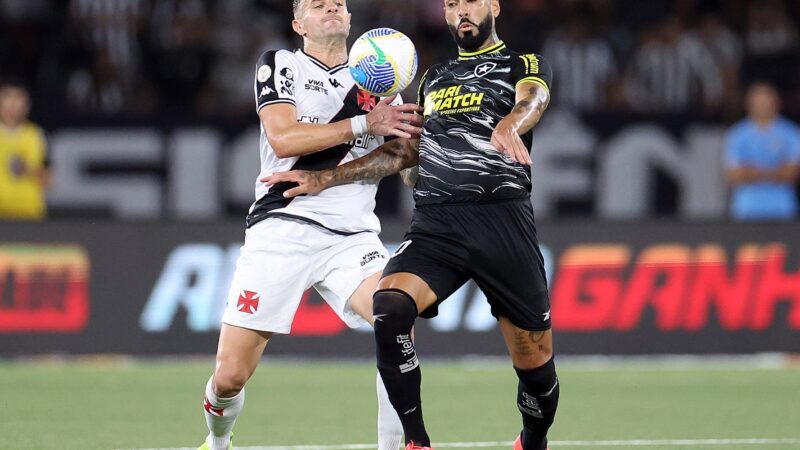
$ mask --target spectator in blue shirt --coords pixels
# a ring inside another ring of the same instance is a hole
[[[727,139],[725,157],[727,177],[732,187],[731,216],[737,220],[791,220],[799,213],[796,186],[800,169],[800,127],[780,115],[780,100],[776,89],[768,83],[756,82],[748,90],[746,96],[746,106],[749,117],[736,124],[730,131]]]

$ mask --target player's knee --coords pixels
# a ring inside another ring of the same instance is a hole
[[[551,347],[544,347],[540,349],[538,348],[534,351],[527,351],[524,353],[518,354],[513,360],[515,366],[521,369],[529,370],[538,368],[543,366],[553,358],[553,351]]]
[[[375,336],[379,344],[383,341],[394,341],[398,334],[409,334],[414,323],[417,313],[416,303],[408,294],[400,290],[394,289],[389,290],[380,290],[375,293],[373,297],[373,315],[375,326]]]
[[[214,374],[213,381],[214,392],[217,396],[225,398],[233,397],[243,390],[245,385],[249,378],[249,374],[244,366],[219,364],[216,369]]]
[[[550,331],[533,332],[529,331],[519,330],[516,332],[513,346],[509,346],[511,351],[512,361],[515,367],[526,370],[536,369],[548,363],[553,357],[553,349],[551,335]]]
[[[554,355],[552,345],[545,347],[540,353],[537,359],[537,365],[534,367],[540,367],[552,360]]]

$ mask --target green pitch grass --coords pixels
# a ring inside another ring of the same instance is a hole
[[[800,449],[800,432],[800,367],[756,368],[747,363],[675,368],[668,364],[646,365],[626,364],[603,367],[566,363],[560,365],[561,399],[557,420],[550,434],[551,441],[659,439],[792,438],[792,443],[764,446],[649,446],[645,448]],[[130,362],[115,360],[96,362],[0,362],[0,449],[120,449],[197,447],[207,434],[201,410],[203,389],[212,368],[212,360],[189,362]],[[245,446],[370,443],[375,441],[374,367],[369,363],[273,362],[266,360],[248,385],[246,407],[236,427],[236,445]],[[520,430],[520,419],[515,407],[516,377],[507,363],[451,363],[423,361],[423,400],[429,431],[435,442],[470,442],[511,441]],[[592,448],[561,445],[552,450]]]

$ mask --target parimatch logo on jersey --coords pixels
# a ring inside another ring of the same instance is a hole
[[[446,115],[450,114],[476,112],[480,110],[484,97],[484,93],[478,93],[470,92],[462,93],[463,84],[434,91],[428,94],[425,99],[425,106],[424,116],[428,116],[435,112]]]

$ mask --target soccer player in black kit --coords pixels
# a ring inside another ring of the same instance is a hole
[[[407,450],[432,447],[424,425],[420,397],[421,372],[411,336],[416,317],[431,318],[437,314],[438,304],[472,278],[487,297],[499,325],[519,379],[517,402],[524,426],[515,443],[515,450],[544,450],[547,446],[547,432],[554,420],[559,396],[559,385],[554,364],[549,298],[542,256],[539,249],[530,197],[532,128],[537,124],[549,103],[552,74],[548,64],[538,55],[513,52],[496,36],[495,21],[500,12],[500,0],[444,0],[447,23],[459,48],[459,58],[431,67],[422,78],[418,102],[424,110],[424,130],[419,140],[396,138],[363,157],[333,169],[315,172],[292,171],[263,178],[266,183],[293,182],[298,186],[286,192],[287,196],[314,194],[328,187],[359,180],[377,179],[399,171],[407,183],[414,181],[415,210],[409,231],[386,268],[373,299],[378,368],[403,425]]]

